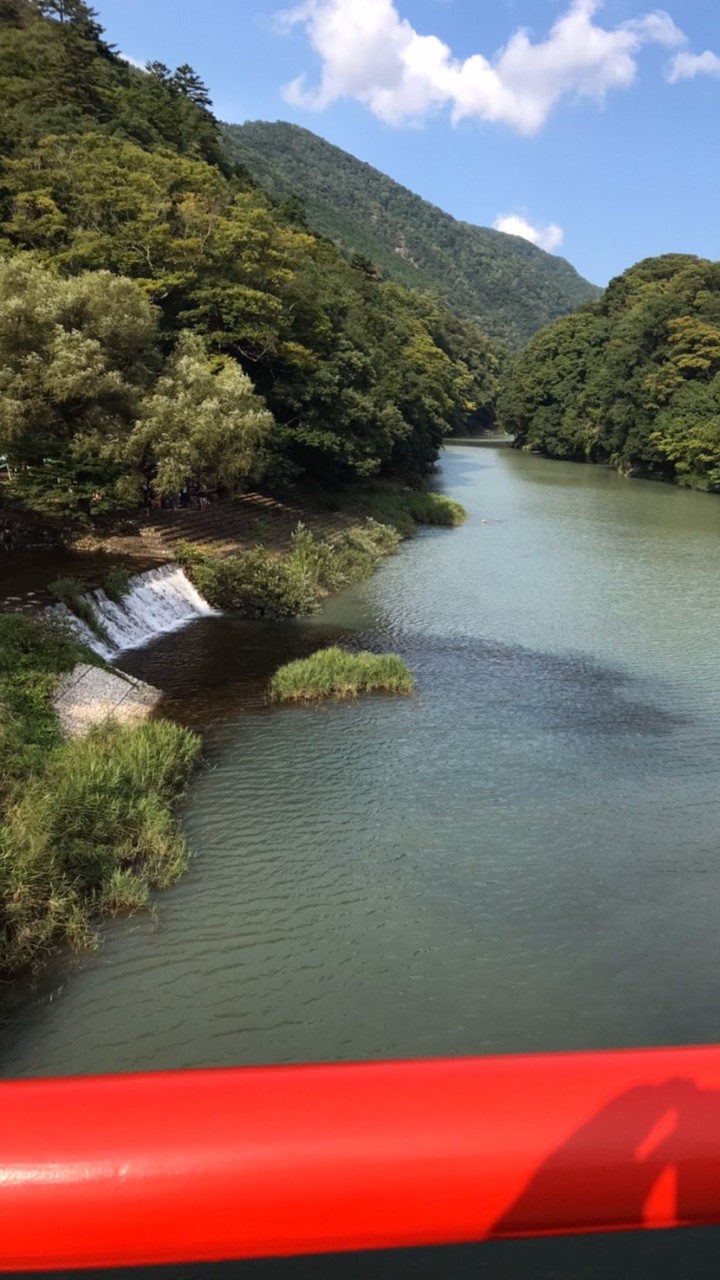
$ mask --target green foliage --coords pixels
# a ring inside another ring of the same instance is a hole
[[[92,10],[80,0],[5,0],[0,29],[0,99],[3,103],[3,120],[0,129],[0,148],[10,154],[29,149],[45,134],[56,132],[80,132],[92,129],[136,140],[145,147],[167,146],[181,154],[198,154],[211,163],[226,165],[218,140],[218,126],[211,112],[207,90],[193,69],[185,64],[173,73],[159,63],[150,63],[146,74],[130,66],[107,45]]]
[[[63,279],[20,255],[0,262],[0,446],[11,466],[13,495],[38,512],[88,518],[127,506],[137,499],[142,475],[163,495],[193,481],[232,488],[252,470],[273,420],[247,377],[233,360],[209,357],[200,336],[181,331],[176,346],[163,365],[157,312],[136,283],[106,271],[84,272],[72,279]]]
[[[80,661],[88,661],[101,666],[100,660],[89,652],[63,623],[51,617],[16,613],[0,613],[0,681],[8,682],[12,689],[15,682],[29,676],[46,675],[56,676],[69,671]]]
[[[116,867],[107,877],[102,889],[99,902],[99,907],[102,913],[112,915],[133,913],[148,909],[150,904],[150,891],[146,880],[131,870]]]
[[[180,542],[175,549],[178,561],[206,600],[215,608],[236,611],[247,617],[280,619],[312,613],[324,595],[340,590],[369,576],[381,558],[395,551],[400,540],[396,529],[367,518],[363,523],[352,526],[331,540],[318,540],[300,523],[293,535],[291,551],[283,554],[259,548],[234,556],[220,557],[211,550]]]
[[[115,492],[123,460],[123,445],[151,376],[150,370],[157,359],[157,315],[136,284],[102,271],[66,280],[36,265],[24,254],[0,261],[0,449],[11,465],[14,492],[36,509],[50,514],[97,513],[118,500]]]
[[[626,473],[653,477],[720,493],[720,264],[684,255],[668,255],[642,262],[612,282],[603,300],[543,330],[516,359],[506,376],[499,405],[500,423],[521,446],[554,456],[609,463]]]
[[[275,201],[220,155],[206,88],[187,64],[174,71],[155,61],[142,73],[117,58],[82,0],[21,4],[16,19],[0,27],[0,91],[9,105],[0,188],[0,232],[11,255],[0,271],[0,450],[10,461],[15,499],[40,512],[86,522],[135,504],[143,480],[162,496],[193,482],[232,489],[250,478],[277,485],[302,477],[329,488],[380,475],[400,475],[415,484],[431,471],[444,435],[491,429],[504,352],[468,318],[458,318],[436,297],[388,281],[362,253],[349,262],[329,240],[311,234],[294,191]]]
[[[353,653],[338,646],[319,651],[307,658],[291,662],[279,668],[271,680],[270,696],[273,701],[288,702],[310,702],[322,699],[346,699],[373,692],[384,692],[410,695],[414,686],[412,674],[398,655],[377,655],[367,652]]]
[[[152,475],[155,492],[166,494],[178,491],[192,478],[213,489],[220,487],[231,490],[253,470],[263,441],[273,425],[272,416],[254,390],[251,382],[234,361],[220,358],[210,367],[201,337],[187,332],[181,335],[178,344],[152,394],[145,401],[130,437],[128,448]]]
[[[130,573],[120,565],[115,565],[109,571],[103,583],[103,588],[105,596],[119,606],[130,591]]]
[[[49,704],[49,698],[59,675],[71,670],[79,662],[99,663],[97,656],[80,644],[69,627],[57,618],[40,618],[23,614],[0,613],[0,805],[8,788],[31,775],[59,740],[57,720]]]
[[[186,867],[186,848],[168,808],[186,779],[198,752],[198,739],[176,726],[158,720],[130,730],[108,722],[83,739],[58,746],[47,757],[45,766],[8,797],[0,837],[0,972],[11,973],[42,963],[52,945],[60,941],[86,946],[92,939],[91,919],[96,910],[136,909],[147,901],[147,888],[168,887]]]
[[[465,510],[460,503],[443,495],[427,492],[406,494],[403,505],[417,524],[447,527],[456,527],[464,523],[467,517]]]
[[[97,663],[97,658],[76,641],[69,630],[56,620],[13,614],[0,615],[0,975],[7,975],[40,965],[55,945],[63,941],[77,947],[93,945],[92,916],[99,910],[137,909],[147,901],[148,888],[165,887],[179,876],[186,862],[186,850],[171,813],[171,803],[183,787],[199,749],[197,737],[161,720],[128,730],[109,722],[81,741],[62,742],[51,701],[57,677],[81,662]]]
[[[581,278],[565,260],[547,254],[523,239],[457,221],[375,170],[308,131],[287,123],[253,123],[223,126],[223,137],[231,158],[241,162],[277,199],[301,192],[311,228],[341,245],[361,272],[374,264],[389,278],[408,288],[437,291],[458,314],[476,321],[485,332],[516,348],[546,323],[598,295],[599,290]]]
[[[75,579],[69,576],[63,576],[50,583],[48,588],[52,595],[86,625],[101,640],[107,639],[107,635],[90,599],[84,592],[82,585]]]
[[[215,608],[236,611],[249,618],[285,618],[309,613],[316,606],[317,598],[313,581],[292,558],[258,548],[236,556],[218,558],[213,556],[184,562],[186,570],[202,595]]]
[[[395,529],[368,517],[363,523],[352,526],[331,541],[318,540],[300,523],[293,536],[291,559],[313,582],[317,599],[324,594],[338,591],[370,576],[380,559],[395,552],[401,538]]]
[[[374,516],[395,528],[401,537],[409,537],[418,525],[432,525],[444,527],[457,527],[465,522],[467,515],[461,504],[454,500],[424,489],[399,491],[396,487],[380,486],[368,490],[355,499],[364,509],[372,511]]]

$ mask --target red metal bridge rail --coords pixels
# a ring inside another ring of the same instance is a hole
[[[250,1069],[17,1082],[0,1085],[0,1270],[61,1269],[236,1259],[478,1241],[491,1239],[720,1223],[720,1049],[699,1048],[559,1056]]]

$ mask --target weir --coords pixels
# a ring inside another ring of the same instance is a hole
[[[203,616],[213,616],[216,612],[203,598],[177,564],[170,564],[133,576],[130,580],[130,588],[119,604],[111,600],[101,588],[87,592],[83,598],[90,604],[105,634],[103,639],[64,605],[54,606],[52,612],[67,618],[78,636],[87,646],[106,659],[111,660],[122,651],[139,647],[159,636],[174,631]]]

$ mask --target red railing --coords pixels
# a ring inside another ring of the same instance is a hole
[[[0,1265],[4,1270],[59,1269],[283,1256],[519,1237],[720,1223],[720,1049],[700,1048],[560,1056],[249,1069],[7,1083],[0,1086]]]

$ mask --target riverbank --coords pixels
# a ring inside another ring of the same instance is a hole
[[[391,486],[378,486],[344,498],[337,494],[338,524],[333,531],[320,536],[299,521],[283,550],[262,545],[228,556],[220,546],[177,543],[176,558],[210,606],[253,618],[296,618],[315,611],[321,600],[369,577],[381,559],[394,553],[401,540],[423,525],[451,527],[464,523],[465,513],[461,505],[444,496],[430,491],[399,490]]]
[[[55,700],[58,684],[79,666],[104,673],[97,657],[54,620],[6,614],[0,620],[0,980],[39,970],[59,943],[83,950],[95,945],[94,921],[97,916],[147,906],[151,890],[171,885],[187,866],[187,849],[171,809],[183,789],[199,751],[199,738],[162,719],[130,727],[106,718],[84,737],[64,739]]]
[[[0,614],[0,706],[4,723],[0,735],[0,812],[4,821],[0,841],[0,979],[38,970],[60,943],[79,949],[95,945],[94,917],[148,907],[151,891],[174,884],[187,865],[187,850],[172,812],[201,749],[198,736],[165,720],[134,724],[157,701],[158,691],[128,680],[126,698],[117,693],[118,677],[58,619],[12,612]],[[322,599],[366,578],[419,525],[454,526],[464,519],[463,507],[440,495],[379,486],[365,491],[337,513],[334,529],[322,538],[298,522],[285,549],[266,544],[230,553],[226,541],[176,544],[176,554],[203,597],[216,607],[250,618],[293,618],[312,612]],[[82,583],[65,578],[62,598],[86,625],[98,595],[82,592]],[[113,610],[122,611],[125,597],[131,604],[133,579],[125,571]],[[80,679],[91,690],[80,706],[64,706]],[[172,565],[137,578],[165,581]],[[107,632],[98,628],[87,640],[107,642]],[[70,732],[84,736],[67,741]]]

